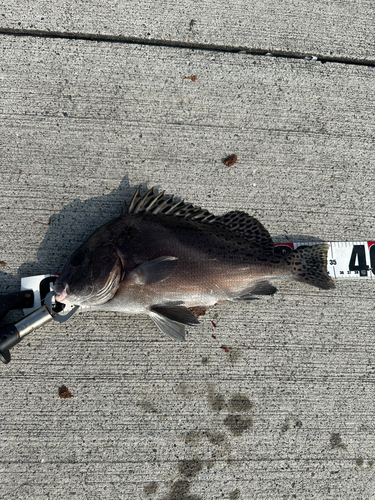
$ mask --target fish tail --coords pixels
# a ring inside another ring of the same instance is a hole
[[[329,245],[325,244],[317,244],[319,245],[307,246],[301,246],[291,253],[286,255],[286,262],[291,271],[293,278],[297,281],[305,283],[323,289],[332,289],[336,287],[332,279],[327,272],[327,256]]]

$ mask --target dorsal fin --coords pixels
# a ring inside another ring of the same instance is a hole
[[[207,224],[218,227],[224,228],[238,235],[272,253],[274,246],[273,242],[268,232],[258,220],[244,212],[237,211],[233,211],[221,216],[215,216],[208,211],[184,202],[184,200],[177,202],[174,201],[173,196],[164,197],[164,191],[159,194],[154,194],[154,188],[152,188],[143,196],[140,195],[140,186],[135,193],[128,207],[124,202],[123,210],[122,214],[140,214],[144,213],[158,215],[166,215],[180,217],[186,220]]]
[[[140,195],[140,187],[138,187],[131,201],[129,206],[124,203],[122,214],[135,214],[142,213],[170,215],[181,217],[187,220],[198,220],[201,222],[208,222],[218,218],[207,211],[184,202],[184,200],[178,202],[174,201],[173,196],[164,197],[164,191],[159,194],[154,194],[154,188],[152,188],[143,196]]]
[[[232,211],[220,217],[213,223],[223,225],[228,229],[242,236],[261,247],[270,253],[272,253],[274,249],[274,244],[269,233],[257,219],[244,212],[238,211]]]

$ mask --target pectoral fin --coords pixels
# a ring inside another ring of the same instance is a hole
[[[138,266],[130,272],[127,278],[126,277],[127,282],[139,285],[146,285],[161,282],[165,280],[170,276],[171,276],[176,269],[178,264],[178,258],[171,256],[163,256],[151,261],[145,262]]]
[[[154,306],[150,308],[149,315],[161,332],[177,341],[185,341],[185,329],[184,325],[194,325],[200,322],[189,309],[183,306]]]

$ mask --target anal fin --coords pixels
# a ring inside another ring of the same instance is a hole
[[[233,301],[248,300],[252,300],[257,299],[259,295],[272,295],[277,292],[277,288],[275,287],[267,281],[261,281],[256,283],[247,289],[245,293],[240,296],[229,299]]]
[[[161,332],[176,341],[185,341],[185,325],[170,320],[158,314],[151,311],[149,315]]]

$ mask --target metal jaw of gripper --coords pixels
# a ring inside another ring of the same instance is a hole
[[[39,285],[47,280],[50,287],[57,275],[45,275],[33,277],[38,286],[33,289],[25,290],[0,297],[3,308],[0,316],[4,317],[10,309],[19,308],[31,309],[32,311],[20,320],[12,324],[7,324],[0,326],[0,360],[4,363],[9,363],[11,358],[9,350],[17,344],[29,334],[49,322],[54,321],[62,323],[68,320],[79,308],[79,306],[68,306],[55,301],[56,293],[52,290],[47,293],[43,299]],[[40,307],[34,307],[40,304]]]

